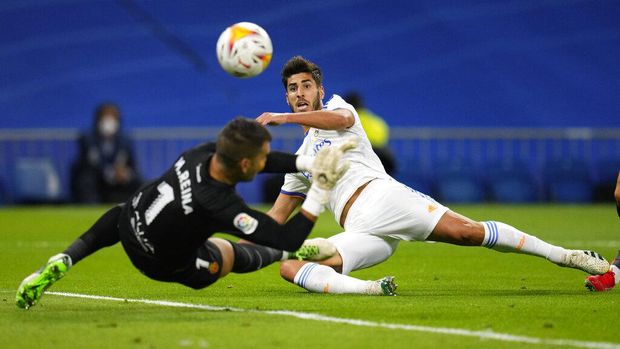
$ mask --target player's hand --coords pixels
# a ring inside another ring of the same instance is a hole
[[[338,146],[331,146],[323,147],[317,154],[312,169],[313,182],[321,189],[326,190],[331,190],[348,169],[349,165],[349,161],[341,161],[344,153],[356,147],[358,143],[357,139],[352,138]]]
[[[286,113],[279,113],[265,112],[260,115],[260,116],[256,118],[257,121],[263,125],[267,125],[274,126],[281,125],[287,123],[287,120]]]

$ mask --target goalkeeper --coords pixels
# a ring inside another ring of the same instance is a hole
[[[155,280],[179,283],[195,289],[207,287],[230,272],[241,273],[254,271],[280,260],[287,259],[291,254],[284,251],[296,251],[310,232],[329,195],[331,189],[348,168],[347,163],[339,164],[342,154],[355,146],[354,141],[319,152],[316,158],[275,152],[270,153],[271,136],[267,130],[256,121],[237,117],[227,124],[220,133],[216,143],[207,143],[184,152],[162,176],[139,189],[128,201],[109,210],[89,229],[69,246],[64,252],[51,257],[46,265],[22,281],[16,295],[17,306],[26,309],[38,303],[44,291],[64,275],[76,263],[98,250],[121,242],[131,262],[145,275]],[[265,214],[248,207],[235,191],[236,183],[253,179],[258,172],[296,172],[300,170],[310,171],[316,179],[299,213],[285,224],[280,224]],[[246,241],[236,243],[223,239],[210,237],[216,232],[225,232],[259,244],[253,244]],[[315,247],[314,253],[321,254]]]

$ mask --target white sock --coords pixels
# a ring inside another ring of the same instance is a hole
[[[563,261],[563,257],[569,251],[561,247],[550,244],[534,236],[525,233],[509,225],[500,222],[488,221],[483,223],[485,231],[485,236],[482,245],[489,248],[502,252],[511,252],[527,254],[543,257],[557,264]]]
[[[615,285],[618,285],[620,282],[620,267],[619,269],[616,265],[612,264],[610,268],[610,269],[614,274]]]
[[[330,267],[314,263],[307,263],[301,267],[294,278],[294,283],[311,292],[321,293],[344,294],[382,294],[380,286],[377,289],[377,282],[357,279],[349,276],[338,273]]]

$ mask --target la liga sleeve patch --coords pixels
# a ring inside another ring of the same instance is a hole
[[[236,215],[233,221],[233,225],[241,231],[246,235],[253,234],[256,229],[258,225],[258,221],[247,213],[240,213]]]

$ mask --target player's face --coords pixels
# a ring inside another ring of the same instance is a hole
[[[256,175],[256,174],[264,169],[266,162],[267,156],[270,151],[270,142],[264,142],[259,152],[255,157],[251,158],[246,158],[242,159],[241,163],[241,167],[243,175],[242,181],[251,181]]]
[[[300,112],[319,110],[322,108],[322,100],[324,96],[324,90],[322,86],[318,86],[311,73],[302,73],[295,74],[288,78],[286,98],[291,111],[295,113]]]

